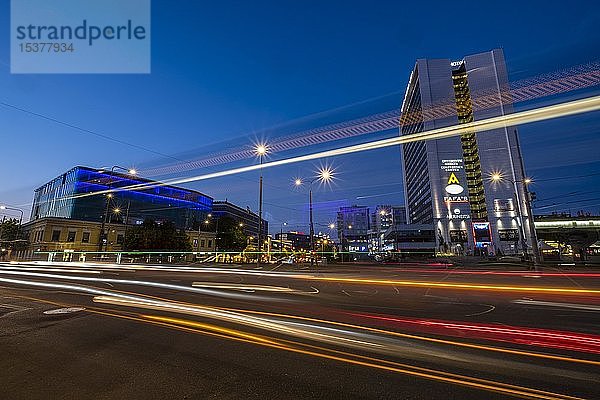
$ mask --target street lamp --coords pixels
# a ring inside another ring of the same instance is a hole
[[[312,190],[312,185],[315,181],[319,181],[321,183],[329,183],[333,179],[334,171],[329,167],[322,167],[318,172],[317,176],[309,181],[309,213],[310,233],[311,261],[311,267],[315,266],[314,265],[314,254],[315,250],[314,245],[314,232],[313,213]],[[296,178],[294,181],[295,186],[300,187],[303,183],[302,178]]]
[[[519,201],[518,190],[518,184],[522,183],[525,199],[525,205],[528,216],[528,224],[531,235],[531,243],[534,262],[536,268],[540,261],[540,256],[535,227],[534,219],[531,207],[531,199],[527,186],[533,182],[531,178],[525,178],[521,181],[517,180],[516,181],[505,177],[499,172],[493,172],[490,176],[491,182],[498,183],[502,181],[507,181],[513,184],[515,190],[514,199],[517,204],[517,216],[520,226],[520,234],[524,256],[527,257],[526,233],[523,221],[523,214],[521,210],[521,202]]]
[[[382,248],[381,226],[382,224],[383,217],[387,215],[387,211],[383,209],[379,211],[379,215],[378,232],[378,242],[377,240],[378,246],[378,252],[381,252]]]
[[[0,205],[0,210],[6,210],[17,211],[20,213],[19,224],[20,226],[22,223],[22,221],[24,216],[24,212],[22,209],[11,207],[4,205]]]
[[[263,195],[263,176],[262,171],[263,157],[267,154],[268,150],[266,144],[258,144],[255,149],[255,153],[259,158],[260,168],[259,191],[259,210],[258,233],[258,243],[257,266],[260,266],[262,251],[262,246],[261,242],[262,236],[262,217]]]
[[[287,222],[282,222],[280,229],[280,252],[283,253],[283,227],[286,226],[287,226]]]
[[[137,171],[135,169],[122,167],[115,164],[110,170],[108,185],[108,192],[106,196],[106,202],[104,215],[101,226],[100,239],[98,247],[99,252],[102,252],[104,245],[105,239],[108,247],[107,233],[106,235],[105,227],[109,218],[110,199],[114,196],[111,192],[112,188],[112,182],[114,174],[115,169],[119,169],[125,171],[131,175],[137,175]],[[106,171],[102,170],[98,170],[99,173],[103,173]]]
[[[218,229],[219,217],[215,218],[215,240],[214,244],[215,254],[218,250],[217,242],[218,236]],[[204,222],[204,224],[208,227],[213,217],[212,213],[207,213],[207,218]],[[199,227],[199,235],[200,233],[201,227]]]

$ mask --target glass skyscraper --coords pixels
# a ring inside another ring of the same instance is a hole
[[[461,136],[407,143],[402,146],[402,156],[407,214],[407,222],[411,224],[432,224],[436,233],[436,241],[439,249],[460,254],[517,254],[531,247],[531,234],[528,223],[530,217],[523,164],[516,127],[508,127],[480,132],[466,131]],[[496,49],[489,52],[468,56],[458,62],[445,59],[418,59],[411,74],[401,110],[400,134],[404,135],[501,116],[513,112],[506,67],[502,50]]]

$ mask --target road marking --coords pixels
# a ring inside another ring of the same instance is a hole
[[[68,314],[77,312],[85,310],[85,308],[83,307],[65,307],[67,308],[62,308],[44,311],[43,313],[47,315],[53,315]]]
[[[543,306],[564,308],[585,310],[586,311],[600,311],[600,306],[584,304],[563,303],[555,302],[540,301],[530,300],[514,300],[511,302],[518,304]]]
[[[478,313],[468,314],[464,316],[468,317],[477,316],[485,314],[494,311],[496,307],[492,305],[484,305],[490,308],[486,310]],[[485,304],[481,304],[483,305]]]

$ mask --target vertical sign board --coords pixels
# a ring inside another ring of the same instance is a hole
[[[464,173],[464,163],[462,158],[454,159],[442,159],[440,169],[442,170],[441,177],[445,195],[444,200],[448,210],[448,220],[464,220],[470,218],[470,208],[469,201],[466,189],[466,179]]]
[[[475,246],[480,248],[488,246],[492,243],[492,238],[490,226],[490,222],[475,222],[472,224],[473,230],[473,234]]]

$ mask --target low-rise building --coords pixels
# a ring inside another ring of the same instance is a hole
[[[65,218],[44,217],[34,220],[24,224],[22,229],[29,244],[27,250],[19,253],[17,257],[28,258],[35,258],[35,254],[39,252],[58,252],[93,253],[98,251],[101,235],[102,224],[98,222],[83,221]],[[211,232],[204,232],[192,230],[184,231],[191,242],[193,252],[210,252],[215,250],[215,234]],[[107,243],[104,249],[109,252],[117,252],[122,251],[126,232],[128,227],[123,224],[111,224],[106,227],[107,235]]]
[[[257,237],[259,229],[259,216],[248,208],[244,209],[226,200],[224,201],[214,201],[212,204],[212,217],[217,219],[221,217],[229,217],[243,224],[243,230],[247,236]],[[261,228],[263,238],[268,237],[268,221],[262,219]]]

